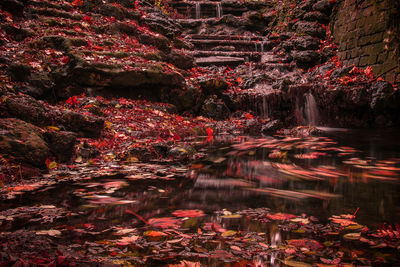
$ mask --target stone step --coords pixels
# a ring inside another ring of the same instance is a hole
[[[66,2],[60,3],[56,3],[49,1],[43,1],[31,0],[28,2],[30,6],[45,8],[51,8],[61,10],[68,12],[70,12],[72,8],[72,6],[70,3]]]
[[[245,59],[240,57],[219,56],[210,56],[208,57],[204,57],[196,58],[195,62],[197,66],[224,66],[235,67],[245,62]]]
[[[54,8],[44,8],[34,7],[29,10],[29,13],[32,15],[49,17],[60,18],[69,19],[77,21],[82,21],[82,20],[84,16],[78,13],[74,13],[68,12]]]
[[[257,41],[268,41],[268,39],[262,36],[253,36],[233,35],[222,35],[204,34],[189,34],[185,36],[185,39],[192,40],[196,39],[207,40],[238,40]]]
[[[197,58],[212,57],[237,57],[247,59],[253,61],[260,61],[262,54],[261,52],[248,52],[228,51],[189,51],[188,53],[193,56]]]
[[[198,39],[189,40],[194,44],[196,49],[203,50],[212,50],[212,48],[223,47],[233,47],[235,51],[247,51],[262,52],[271,50],[275,44],[271,41],[259,41],[237,40],[212,40],[208,39],[204,40]]]

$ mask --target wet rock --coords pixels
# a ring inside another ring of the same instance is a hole
[[[78,145],[77,153],[77,157],[81,157],[81,158],[86,160],[92,158],[94,158],[100,155],[100,151],[95,147],[90,145],[85,141],[84,143],[79,146]]]
[[[201,115],[218,120],[222,120],[228,118],[230,115],[230,111],[224,102],[216,96],[212,95],[204,101],[204,103],[201,109]]]
[[[2,118],[0,121],[0,149],[1,153],[7,154],[19,161],[21,161],[39,167],[45,167],[45,161],[49,154],[49,148],[44,140],[44,136],[39,128],[31,124],[15,118]]]
[[[201,79],[199,82],[200,87],[201,87],[204,94],[209,95],[215,94],[220,96],[224,90],[225,91],[228,88],[228,84],[224,79],[220,78],[204,78],[206,79]]]
[[[323,38],[325,37],[326,33],[325,29],[319,24],[314,22],[298,21],[294,26],[295,29],[297,33],[302,34],[307,34],[314,37]]]
[[[19,82],[27,81],[31,75],[32,69],[29,65],[20,63],[12,63],[9,67],[8,69],[9,75],[12,81]]]
[[[262,126],[261,131],[264,134],[273,134],[281,128],[282,126],[281,122],[278,120],[273,120],[268,122]]]
[[[168,151],[167,156],[170,157],[174,158],[176,160],[187,160],[193,155],[195,151],[194,148],[188,145],[184,145],[186,146],[177,146],[173,147]]]
[[[274,83],[272,86],[273,89],[276,89],[286,92],[288,91],[289,87],[292,83],[293,82],[289,79],[284,78],[282,79],[281,79]]]
[[[74,151],[74,146],[76,142],[77,134],[72,132],[60,131],[47,131],[44,135],[46,141],[52,154],[55,155],[58,162],[67,162],[71,157]]]
[[[305,14],[303,18],[305,21],[318,22],[324,24],[330,23],[329,22],[329,17],[325,14],[321,12],[317,11],[312,11],[314,12],[309,12]]]
[[[370,105],[371,109],[376,110],[383,109],[385,106],[387,100],[392,95],[394,91],[393,86],[388,82],[384,81],[380,81],[375,83],[369,88],[369,92],[371,93],[371,100]]]
[[[307,50],[309,51],[302,51],[294,53],[294,56],[293,56],[296,63],[299,68],[307,69],[312,67],[320,63],[320,53],[317,52],[312,50]]]
[[[331,13],[333,5],[331,1],[329,0],[320,0],[312,6],[312,8],[313,10],[322,12],[329,15]]]
[[[260,120],[254,118],[252,119],[248,119],[245,124],[243,130],[246,134],[255,135],[259,135],[262,127],[262,124]]]
[[[297,50],[315,50],[319,48],[320,43],[319,39],[315,38],[311,36],[298,36],[292,40],[294,45]]]

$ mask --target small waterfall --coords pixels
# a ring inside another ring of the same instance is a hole
[[[200,19],[201,15],[201,11],[200,2],[196,2],[195,5],[195,17],[196,19]]]
[[[254,43],[255,47],[255,52],[258,52],[257,49],[258,51],[257,47],[257,43],[256,42]]]
[[[319,113],[318,109],[317,104],[314,97],[311,93],[312,92],[309,92],[305,94],[304,113],[306,123],[309,125],[316,126],[319,122]]]
[[[221,2],[217,2],[216,5],[216,14],[217,18],[221,18],[223,14],[223,12]]]
[[[264,53],[264,45],[265,41],[263,39],[261,42],[261,52]]]

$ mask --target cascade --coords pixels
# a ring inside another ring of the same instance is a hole
[[[306,123],[309,125],[315,126],[316,125],[319,123],[319,113],[318,109],[317,104],[314,97],[311,92],[309,92],[305,94],[304,113]]]
[[[201,15],[201,11],[200,2],[196,2],[195,5],[195,17],[196,19],[200,19]]]
[[[223,14],[223,12],[221,2],[217,2],[216,5],[216,14],[217,18],[221,18]]]
[[[261,52],[264,53],[264,42],[266,41],[262,40],[261,43]]]

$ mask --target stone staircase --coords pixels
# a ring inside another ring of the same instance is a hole
[[[195,59],[196,66],[226,66],[235,67],[248,61],[260,62],[263,52],[271,50],[274,46],[274,42],[263,36],[251,34],[249,32],[245,35],[229,34],[229,32],[221,34],[209,33],[204,33],[204,28],[212,28],[220,23],[223,24],[222,20],[228,17],[235,20],[240,20],[244,13],[251,11],[249,10],[265,6],[265,3],[244,4],[237,1],[190,1],[186,2],[178,1],[169,2],[170,6],[186,17],[178,20],[184,28],[188,28],[195,29],[185,34],[184,39],[193,44],[193,48],[189,52]]]

